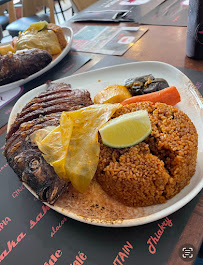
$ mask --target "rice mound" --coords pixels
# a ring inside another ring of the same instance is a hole
[[[117,149],[106,146],[100,141],[100,156],[96,176],[97,180],[105,192],[119,201],[128,206],[147,206],[155,204],[164,203],[183,189],[189,182],[191,178],[195,174],[197,155],[198,137],[196,128],[187,115],[177,108],[163,103],[140,102],[133,104],[127,105],[117,110],[113,117],[114,118],[124,114],[139,110],[147,110],[152,126],[152,133],[142,142],[129,148]]]

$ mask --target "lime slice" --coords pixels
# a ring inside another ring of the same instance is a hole
[[[132,146],[139,143],[145,139],[151,132],[151,123],[148,114],[149,113],[145,110],[138,110],[140,111],[133,112],[126,114],[120,116],[107,122],[99,131],[101,135],[102,141],[105,145],[116,148],[123,148]]]
[[[47,27],[48,23],[47,21],[38,21],[40,22],[35,22],[31,24],[30,25],[28,29],[27,30],[33,29],[39,31],[40,31]]]

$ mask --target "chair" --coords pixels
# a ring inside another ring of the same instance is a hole
[[[6,28],[11,36],[13,37],[18,35],[20,31],[23,31],[27,29],[31,23],[37,22],[42,20],[46,20],[48,22],[55,23],[54,12],[54,7],[53,0],[23,0],[23,17],[9,24]],[[47,15],[43,13],[41,14],[36,14],[39,9],[39,7],[43,7],[41,6],[45,6],[49,7],[50,11],[50,16]]]
[[[39,8],[45,6],[49,8],[50,10],[50,21],[51,23],[55,23],[54,10],[54,4],[53,0],[23,0],[23,16],[26,17],[32,16],[36,14]]]
[[[16,20],[16,18],[14,6],[12,1],[9,2],[5,0],[0,0],[0,26],[1,24],[3,31],[9,23],[10,21],[10,23]],[[5,11],[7,11],[7,14],[5,14]]]
[[[70,0],[72,5],[73,13],[76,13],[81,11],[94,3],[98,1],[96,0],[84,0],[86,1],[82,0]]]
[[[7,15],[5,15],[5,11],[7,8],[7,4],[4,4],[0,6],[0,24],[3,30],[4,30],[9,23],[9,16]]]

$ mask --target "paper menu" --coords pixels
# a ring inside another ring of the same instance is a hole
[[[74,36],[72,47],[74,49],[77,51],[96,53],[111,55],[122,55],[142,36],[148,29],[145,27],[120,27],[98,26],[85,26],[78,32]]]

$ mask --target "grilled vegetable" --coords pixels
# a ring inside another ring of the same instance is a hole
[[[132,96],[131,95],[127,88],[123,86],[119,85],[112,85],[108,86],[99,92],[94,98],[94,102],[95,104],[108,103],[119,103],[128,98]]]
[[[123,105],[139,102],[145,101],[149,101],[154,103],[158,102],[165,103],[169,105],[174,105],[181,101],[180,95],[176,87],[172,86],[171,87],[165,88],[160,91],[153,92],[153,93],[136,96],[132,97],[127,99],[120,103]]]
[[[165,79],[159,78],[155,78],[153,75],[149,74],[151,75],[147,75],[135,78],[130,78],[125,81],[125,85],[128,89],[132,96],[141,95],[150,93],[158,91],[164,88],[169,87],[169,85]]]

